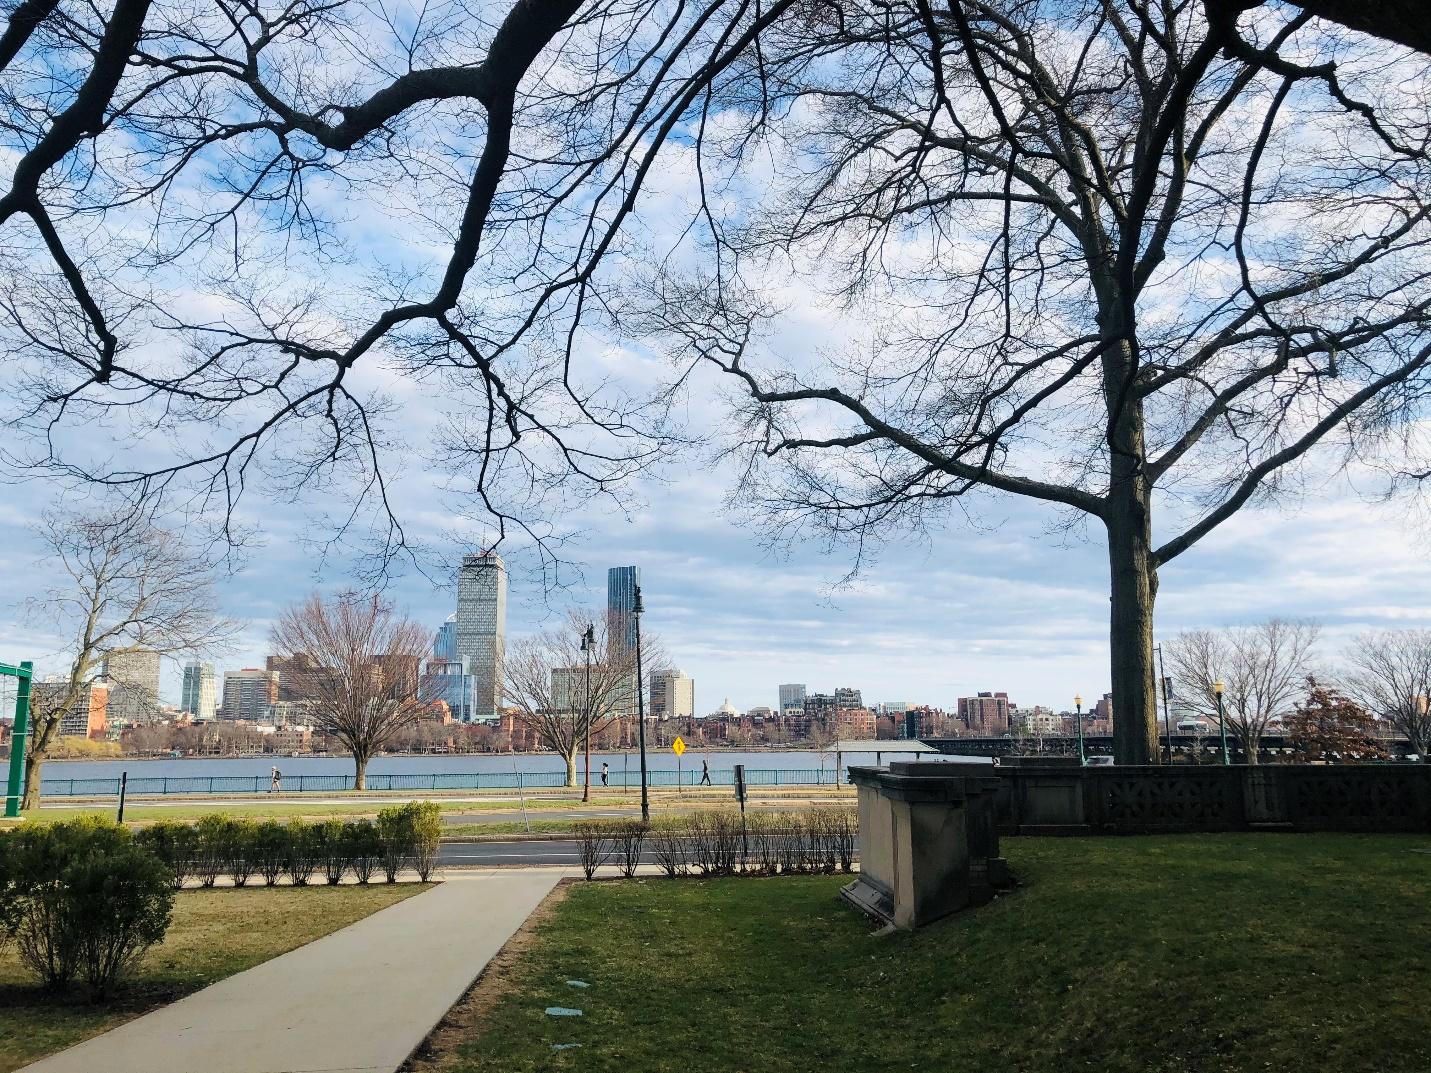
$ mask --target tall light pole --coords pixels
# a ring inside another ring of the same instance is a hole
[[[589,802],[591,785],[591,739],[592,707],[591,684],[590,680],[592,653],[595,646],[594,625],[589,624],[581,639],[581,649],[585,657],[585,699],[584,722],[585,774],[583,802]]]
[[[1170,718],[1170,707],[1169,680],[1166,675],[1160,643],[1155,646],[1158,660],[1160,682],[1164,713],[1164,729],[1166,744],[1166,763],[1172,765],[1172,728]]]
[[[1083,702],[1081,695],[1075,695],[1076,723],[1080,764],[1085,767],[1087,763],[1085,750],[1084,733],[1081,712]]]
[[[1225,716],[1223,696],[1226,684],[1221,680],[1217,680],[1211,686],[1216,697],[1218,710],[1223,764],[1226,766],[1230,765],[1230,756]]]
[[[632,611],[635,623],[636,681],[638,708],[638,727],[640,758],[641,802],[642,823],[649,823],[650,816],[647,777],[646,735],[644,717],[644,688],[641,649],[641,616],[644,610],[640,584],[636,583],[634,589],[634,597]]]

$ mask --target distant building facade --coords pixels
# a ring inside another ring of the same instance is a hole
[[[95,681],[84,684],[73,703],[65,707],[64,702],[69,689],[69,681],[39,681],[32,685],[32,707],[48,713],[60,708],[57,735],[67,737],[81,737],[101,741],[105,736],[108,725],[108,703],[112,688],[107,682]]]
[[[108,653],[103,662],[103,675],[110,687],[108,701],[108,720],[132,723],[152,721],[158,716],[161,661],[160,653],[148,650]]]
[[[504,698],[505,621],[508,579],[503,560],[493,552],[463,556],[458,579],[458,603],[455,624],[456,657],[465,660],[469,673],[473,678],[471,719],[496,719],[500,714]]]
[[[260,722],[265,709],[279,702],[279,672],[260,668],[247,668],[237,671],[226,672],[224,676],[221,708],[224,719]]]
[[[214,718],[218,704],[218,679],[214,664],[191,661],[184,666],[181,696],[181,710],[196,719],[206,721]]]
[[[958,698],[958,717],[971,736],[1003,736],[1010,731],[1010,707],[1007,692],[980,692],[974,697]]]
[[[779,684],[779,712],[784,712],[804,711],[806,696],[806,685],[792,684]]]
[[[660,720],[693,718],[695,714],[694,680],[677,669],[667,668],[650,673],[650,713],[653,718]]]

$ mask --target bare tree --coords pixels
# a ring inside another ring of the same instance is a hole
[[[505,701],[520,722],[532,730],[542,744],[559,754],[565,762],[567,786],[576,786],[576,753],[582,748],[589,728],[592,738],[636,713],[637,670],[634,649],[612,639],[607,627],[606,616],[572,608],[558,627],[520,639],[509,647],[504,666]],[[660,644],[654,637],[642,632],[643,661],[649,666],[660,665]],[[588,692],[585,654],[581,649],[581,637],[591,627],[595,640]]]
[[[1222,702],[1228,729],[1236,737],[1249,764],[1257,764],[1260,742],[1270,723],[1291,715],[1304,694],[1313,652],[1321,628],[1313,622],[1273,619],[1259,624],[1216,631],[1204,630],[1183,632],[1167,645],[1168,660],[1177,696],[1215,721],[1219,711],[1214,682],[1224,683]]]
[[[314,702],[311,711],[317,729],[339,740],[355,760],[354,790],[365,789],[368,762],[399,732],[414,722],[422,710],[420,662],[429,654],[430,633],[416,621],[399,615],[377,594],[345,592],[328,599],[316,593],[285,610],[271,630],[272,652],[287,661],[285,674],[298,697]]]
[[[744,397],[745,492],[769,508],[778,540],[816,531],[865,551],[881,540],[936,524],[950,505],[984,492],[1047,503],[1073,528],[1097,527],[1108,544],[1115,749],[1120,763],[1157,761],[1153,618],[1160,570],[1248,505],[1295,487],[1304,462],[1330,468],[1427,412],[1431,181],[1424,59],[1358,48],[1305,15],[1269,10],[1253,20],[1206,22],[1199,4],[1090,0],[1054,5],[1024,0],[907,1],[864,8],[833,7],[781,22],[763,35],[764,64],[723,85],[721,133],[698,144],[707,268],[665,271],[651,282],[650,330],[718,365]],[[825,353],[791,355],[773,297],[801,277],[853,314],[849,340]],[[761,204],[733,214],[721,206],[758,188]]]
[[[1389,723],[1408,740],[1412,751],[1425,763],[1431,750],[1431,629],[1367,631],[1354,639],[1346,655],[1348,666],[1344,676],[1348,691],[1365,707]]]
[[[26,606],[26,617],[69,638],[70,667],[62,687],[40,693],[32,707],[23,808],[38,805],[43,760],[53,744],[64,713],[74,710],[100,675],[104,658],[147,651],[173,657],[218,649],[231,637],[236,626],[217,611],[212,560],[203,550],[188,546],[178,533],[161,527],[149,513],[124,508],[90,514],[56,509],[45,514],[33,530],[47,550],[45,566],[63,575],[64,581]]]

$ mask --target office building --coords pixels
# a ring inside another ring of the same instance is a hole
[[[221,711],[223,718],[229,720],[262,721],[265,709],[279,702],[279,672],[260,668],[246,668],[238,671],[226,672],[224,676]]]
[[[434,660],[448,662],[458,660],[457,641],[457,614],[450,615],[437,632],[433,646],[432,655]]]
[[[669,668],[651,672],[650,677],[650,715],[657,720],[691,718],[695,715],[694,680],[677,669]]]
[[[32,709],[48,714],[60,707],[59,736],[103,739],[108,725],[108,703],[112,688],[105,682],[89,682],[82,686],[74,703],[63,707],[70,683],[66,680],[35,682],[32,687]]]
[[[144,650],[111,653],[104,658],[103,675],[110,687],[108,699],[108,720],[112,722],[138,723],[152,720],[158,716],[161,660],[159,652]]]
[[[465,660],[468,672],[473,678],[471,719],[481,720],[494,719],[499,716],[504,698],[505,621],[507,592],[507,577],[503,560],[493,551],[463,556],[458,579],[458,604],[455,622],[456,659]]]
[[[634,611],[636,594],[641,582],[640,569],[634,566],[608,568],[607,630],[607,646],[610,658],[614,665],[628,664],[633,666],[637,635],[637,623]],[[616,691],[615,709],[623,717],[635,717],[638,711],[638,684],[634,670],[626,687]]]
[[[474,717],[476,681],[468,672],[466,660],[461,658],[449,660],[434,658],[427,662],[420,688],[419,697],[424,704],[444,703],[453,719],[470,723]]]
[[[578,714],[586,708],[586,669],[584,665],[570,667],[553,667],[550,672],[550,701],[554,712]]]
[[[783,713],[788,712],[803,711],[806,697],[806,686],[802,684],[782,684],[778,686],[779,694],[779,711]]]
[[[218,686],[217,675],[213,664],[193,661],[184,666],[181,696],[181,710],[196,719],[206,721],[214,718],[218,702]]]

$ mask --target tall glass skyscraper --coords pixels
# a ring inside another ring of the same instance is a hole
[[[493,552],[463,556],[458,579],[458,604],[455,623],[456,659],[465,661],[473,681],[472,719],[493,719],[499,716],[504,694],[505,613],[506,609],[507,577],[503,560]]]
[[[218,682],[215,668],[212,663],[190,662],[184,666],[181,697],[181,709],[200,720],[210,720],[214,718],[218,700]]]
[[[636,643],[636,618],[634,612],[636,591],[640,583],[640,569],[634,566],[608,568],[607,645],[612,661],[632,660]],[[614,697],[614,707],[624,716],[634,717],[638,710],[636,690],[641,687],[633,668],[628,682]]]
[[[439,629],[434,642],[432,655],[434,660],[443,661],[453,661],[458,658],[457,645],[457,616],[454,612]]]

